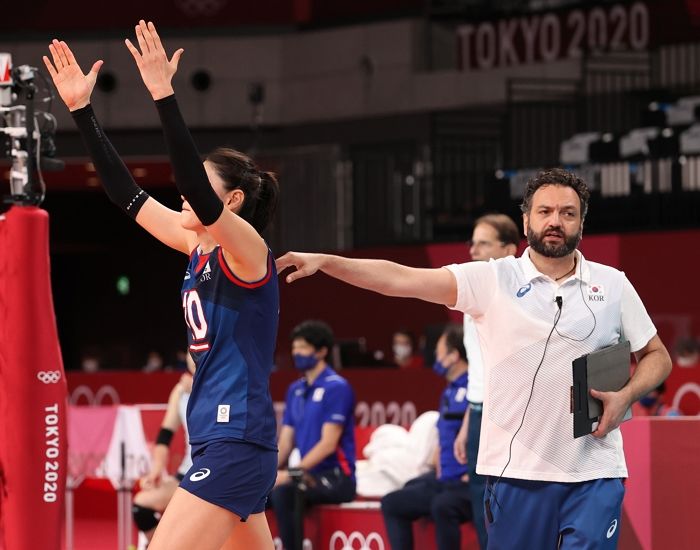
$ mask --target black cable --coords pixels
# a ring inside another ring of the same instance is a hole
[[[490,522],[494,522],[490,506],[490,501],[492,497],[497,505],[501,507],[495,495],[495,489],[502,478],[512,458],[512,447],[514,440],[524,424],[525,416],[534,392],[536,378],[545,358],[548,345],[552,336],[561,317],[562,311],[562,300],[557,300],[558,309],[555,315],[553,325],[545,342],[543,353],[532,380],[530,392],[525,409],[522,415],[520,424],[516,431],[513,435],[510,442],[508,459],[502,471],[494,483],[492,487],[487,486],[489,493],[489,498],[486,503],[486,511]]]
[[[584,296],[582,288],[582,281],[579,277],[579,287],[582,300],[584,304],[591,314],[594,322],[593,326],[587,335],[581,339],[577,339],[566,335],[561,333],[557,329],[556,331],[559,336],[565,339],[576,342],[581,342],[589,338],[593,333],[597,325],[597,320],[595,315],[590,307],[587,303]]]

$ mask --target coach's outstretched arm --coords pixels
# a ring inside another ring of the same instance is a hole
[[[363,259],[354,259],[324,254],[290,252],[276,260],[278,273],[292,265],[297,269],[287,275],[286,280],[289,283],[301,278],[312,275],[320,270],[328,275],[355,286],[389,296],[414,298],[451,307],[455,305],[457,300],[457,285],[454,275],[446,268],[413,268],[385,260]]]

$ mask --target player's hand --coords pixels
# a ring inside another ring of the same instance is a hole
[[[84,107],[90,103],[90,97],[95,85],[98,73],[103,61],[99,60],[94,63],[91,69],[87,74],[83,73],[67,43],[54,39],[48,47],[52,57],[52,62],[47,56],[43,56],[43,60],[60,96],[70,111],[76,110]]]
[[[135,47],[128,38],[124,42],[134,58],[144,83],[154,100],[162,99],[174,93],[171,82],[177,68],[184,49],[180,48],[173,55],[169,61],[159,36],[153,23],[141,20],[135,28],[135,32],[139,48]]]
[[[289,267],[294,266],[297,270],[290,273],[285,279],[288,284],[298,279],[312,275],[316,273],[321,268],[324,256],[323,254],[305,253],[289,252],[276,260],[276,266],[278,273]]]
[[[599,421],[598,427],[592,434],[594,437],[601,438],[605,436],[620,425],[626,412],[630,406],[630,400],[624,389],[617,392],[602,392],[594,389],[590,389],[591,396],[602,401],[603,407],[603,413]]]
[[[284,469],[286,470],[279,470],[277,471],[277,475],[274,487],[290,483],[291,479],[289,475],[288,470]]]
[[[466,447],[467,441],[467,427],[463,424],[458,433],[454,441],[453,448],[453,452],[454,456],[458,463],[463,465],[467,463]]]
[[[140,483],[141,489],[145,490],[157,488],[160,484],[162,476],[162,472],[155,470],[151,470],[150,472],[141,478]]]

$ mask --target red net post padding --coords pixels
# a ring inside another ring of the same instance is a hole
[[[51,291],[48,234],[48,213],[36,207],[14,207],[0,218],[0,548],[7,550],[58,550],[63,548],[63,527],[67,448],[66,433],[66,409],[67,387],[60,353]]]

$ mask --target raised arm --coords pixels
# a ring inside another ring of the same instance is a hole
[[[136,63],[145,85],[156,103],[173,168],[176,185],[208,232],[235,260],[235,270],[243,277],[257,278],[264,275],[267,268],[267,245],[259,234],[248,222],[225,207],[221,197],[213,189],[195,144],[180,112],[171,82],[183,50],[177,50],[169,61],[153,23],[146,24],[142,19],[135,29],[140,50],[127,39],[126,44]]]
[[[413,268],[385,260],[361,259],[353,259],[330,255],[290,252],[276,260],[278,273],[292,265],[297,269],[286,276],[286,281],[290,283],[300,278],[312,275],[320,270],[328,275],[355,286],[389,296],[414,298],[451,307],[457,303],[457,284],[454,276],[449,270],[442,268],[432,269]]]
[[[188,254],[193,246],[189,241],[194,239],[179,224],[179,213],[168,208],[149,196],[145,191],[138,186],[99,124],[90,104],[90,98],[102,61],[95,62],[88,74],[83,74],[71,50],[65,42],[54,40],[49,48],[53,61],[44,56],[43,60],[61,97],[72,115],[106,192],[111,201],[121,208],[140,225],[164,244]]]

